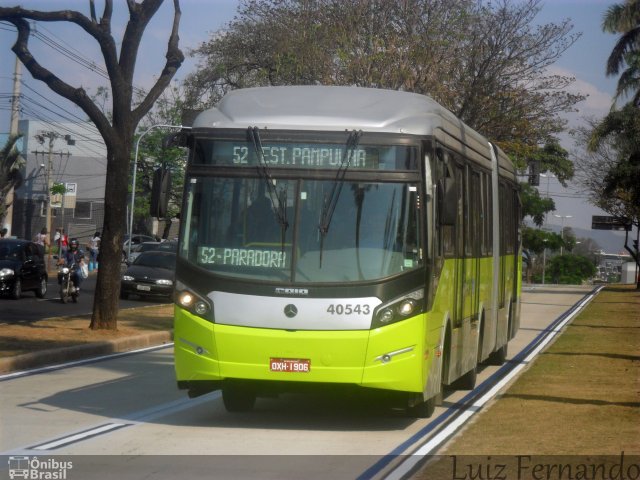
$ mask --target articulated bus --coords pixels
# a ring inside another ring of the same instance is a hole
[[[198,114],[190,131],[183,130],[181,144],[189,146],[175,282],[175,367],[178,386],[194,397],[220,388],[228,412],[252,410],[258,395],[326,385],[357,386],[392,395],[411,416],[430,417],[445,388],[473,389],[479,363],[504,363],[509,342],[519,327],[521,268],[519,234],[520,207],[515,168],[503,152],[427,96],[405,92],[351,87],[296,86],[243,89],[230,92],[215,107]]]

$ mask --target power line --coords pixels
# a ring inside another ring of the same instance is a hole
[[[32,110],[30,108],[23,105],[24,111],[32,115],[39,121],[48,125],[54,130],[59,130],[82,139],[93,140],[85,136],[53,119],[47,118],[40,113]],[[76,149],[86,152],[92,153],[94,155],[88,155],[97,162],[106,167],[106,163],[101,159],[104,157],[104,153],[91,148],[85,144],[76,145]]]
[[[58,108],[69,115],[83,122],[87,121],[85,120],[73,113],[67,110],[55,103],[50,99],[41,94],[34,89],[29,86],[23,81],[21,81],[21,84],[26,88]]]

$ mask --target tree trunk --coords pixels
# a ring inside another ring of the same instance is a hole
[[[90,325],[90,329],[117,329],[117,315],[119,304],[119,296],[121,277],[121,263],[125,226],[130,157],[132,141],[128,140],[108,151],[108,163],[110,167],[107,171],[105,190],[104,221],[100,247],[100,263],[94,299],[93,313]],[[122,137],[132,138],[130,134]]]

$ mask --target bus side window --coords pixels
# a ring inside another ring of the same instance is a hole
[[[437,179],[437,205],[438,225],[441,231],[442,245],[443,252],[445,256],[452,256],[455,252],[455,225],[458,211],[457,192],[456,184],[454,175],[451,155],[439,147],[436,151],[437,159],[436,163],[438,172]]]

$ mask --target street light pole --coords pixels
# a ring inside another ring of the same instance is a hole
[[[545,285],[545,279],[546,259],[546,245],[547,239],[544,239],[543,241],[544,243],[543,256],[543,260],[542,279],[542,285]]]
[[[547,174],[540,174],[540,176],[545,178],[547,179],[546,198],[550,198],[549,190],[550,184],[550,178],[556,178],[554,174],[549,173],[545,173]],[[545,212],[543,223],[543,224],[546,223],[547,213]]]
[[[192,127],[186,127],[181,125],[161,124],[156,124],[151,126],[140,135],[137,139],[135,149],[132,182],[131,202],[130,211],[129,227],[128,230],[129,239],[127,255],[127,260],[130,256],[131,252],[131,243],[133,223],[135,198],[135,191],[138,155],[140,142],[145,135],[155,128],[170,128],[189,129]]]
[[[562,242],[561,247],[561,257],[563,254],[564,234],[564,220],[568,218],[572,218],[572,215],[560,215],[554,214],[554,217],[561,218],[562,222],[561,223],[561,238]]]

